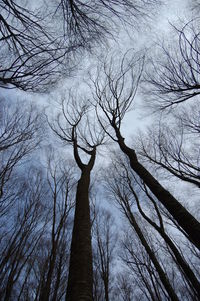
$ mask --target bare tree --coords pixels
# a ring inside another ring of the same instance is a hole
[[[122,246],[121,259],[125,266],[125,269],[128,269],[130,278],[130,280],[134,285],[134,289],[132,292],[134,299],[139,300],[158,300],[160,301],[169,299],[168,295],[163,288],[155,268],[152,263],[151,260],[141,244],[134,235],[134,234],[127,230],[122,242]],[[128,285],[124,284],[126,290],[126,286]]]
[[[149,5],[158,2],[154,0],[147,1],[139,0],[133,3],[128,0],[120,0],[87,2],[78,0],[63,0],[57,1],[51,0],[48,6],[44,0],[39,4],[33,5],[15,0],[0,0],[0,7],[1,11],[0,20],[0,87],[6,88],[10,88],[14,86],[24,90],[41,91],[45,91],[63,77],[69,75],[76,65],[74,61],[74,56],[79,52],[86,49],[91,49],[96,43],[100,44],[104,38],[106,34],[111,34],[113,25],[116,18],[122,22],[133,19],[134,23],[136,15],[145,14]]]
[[[156,109],[164,109],[171,108],[175,106],[199,95],[200,91],[199,54],[200,56],[200,33],[197,20],[193,20],[185,24],[181,29],[173,27],[176,34],[176,39],[173,41],[174,47],[162,45],[160,53],[156,55],[161,58],[153,62],[146,75],[146,84],[148,96],[147,100],[150,105],[149,99],[156,105]]]
[[[89,105],[83,100],[76,98],[70,93],[68,102],[64,100],[62,102],[62,113],[58,116],[56,125],[51,126],[52,129],[64,143],[72,144],[75,161],[81,173],[80,178],[78,181],[76,192],[76,200],[74,222],[72,237],[68,283],[66,299],[77,301],[83,299],[92,300],[92,287],[93,283],[92,270],[92,258],[91,235],[90,210],[89,197],[90,178],[96,157],[96,148],[103,143],[104,135],[100,129],[99,133],[96,128],[89,121],[89,117],[86,115],[89,110]],[[85,164],[84,162],[84,155],[87,156]]]
[[[126,190],[126,186],[125,188],[123,181],[122,184],[120,180],[117,175],[116,178],[113,173],[113,176],[108,178],[111,180],[109,180],[107,185],[108,189],[113,195],[114,200],[118,203],[123,213],[126,217],[134,231],[137,235],[138,238],[145,250],[153,265],[157,272],[161,282],[167,293],[171,299],[172,300],[179,300],[179,298],[172,285],[167,275],[163,269],[157,257],[155,252],[150,245],[150,244],[147,239],[136,218],[135,214],[131,208],[130,192]]]
[[[198,124],[194,122],[196,121],[196,116],[191,117],[189,112],[184,111],[176,117],[173,123],[173,127],[164,122],[160,122],[158,127],[155,127],[154,130],[149,129],[147,134],[140,135],[138,152],[142,157],[145,162],[149,162],[155,168],[161,171],[166,171],[167,175],[171,174],[181,180],[194,185],[199,188],[200,187],[199,176],[200,169],[199,168],[199,161],[198,140],[199,136],[198,129]],[[196,106],[192,106],[195,114],[195,110]],[[194,146],[194,140],[196,141]]]
[[[192,300],[198,300],[200,295],[200,283],[192,268],[184,257],[183,253],[180,248],[176,245],[175,240],[171,238],[167,231],[165,223],[163,217],[156,201],[153,196],[148,189],[145,184],[132,173],[127,162],[121,160],[115,163],[115,171],[119,173],[118,177],[122,187],[124,191],[127,190],[127,194],[129,199],[129,203],[132,204],[135,202],[138,210],[141,215],[148,224],[151,225],[162,238],[167,246],[167,250],[171,255],[177,266],[177,267],[183,275],[187,283],[187,287],[189,292],[191,290]],[[148,201],[150,203],[151,207],[147,210],[151,212],[150,216],[143,207],[147,206]]]
[[[114,293],[114,297],[117,298],[119,299],[117,300],[129,301],[133,300],[134,296],[134,292],[135,288],[133,281],[133,279],[131,279],[130,275],[128,275],[126,270],[123,271],[116,275],[116,287]]]
[[[95,245],[93,249],[93,254],[94,268],[100,275],[104,288],[104,295],[100,299],[97,297],[93,300],[103,300],[110,301],[110,295],[112,287],[112,271],[111,271],[114,259],[114,250],[116,246],[117,236],[114,220],[114,219],[110,212],[106,209],[98,208],[95,213],[95,218],[93,228],[94,226],[94,241]]]
[[[56,13],[62,14],[64,22],[65,31],[68,36],[76,41],[76,44],[81,44],[87,42],[89,47],[91,42],[98,41],[102,40],[103,36],[113,34],[110,30],[113,26],[113,24],[115,28],[119,22],[130,24],[137,22],[138,17],[144,17],[148,15],[149,11],[154,5],[159,3],[159,1],[153,0],[144,1],[142,0],[138,0],[133,3],[132,1],[128,0],[114,0],[105,2],[101,0],[93,2],[85,2],[81,0],[73,0],[69,1],[65,0],[60,0],[56,10]]]
[[[93,82],[95,91],[94,96],[96,103],[96,112],[100,123],[105,132],[109,135],[111,139],[117,142],[121,150],[129,159],[131,168],[144,182],[151,191],[169,212],[180,226],[186,232],[197,248],[200,248],[200,242],[199,238],[200,228],[200,224],[184,206],[167,190],[161,185],[158,181],[139,161],[134,149],[127,146],[121,132],[121,126],[124,115],[130,108],[133,102],[142,69],[141,60],[133,60],[133,58],[127,58],[128,52],[122,60],[118,70],[115,69],[112,60],[108,66],[104,65],[104,80],[102,80],[98,77]],[[135,68],[136,76],[133,75],[133,68],[134,62],[136,66]],[[135,61],[140,63],[139,66],[139,71],[137,71],[137,66]],[[110,128],[115,132],[111,134]]]
[[[0,115],[0,159],[1,163],[0,172],[0,198],[2,198],[4,191],[4,187],[8,182],[12,174],[15,167],[29,154],[36,148],[40,141],[40,121],[37,112],[33,107],[29,107],[24,110],[17,108],[10,107],[9,105],[3,103],[3,101],[1,102],[2,108]]]
[[[20,185],[21,193],[16,200],[14,208],[6,215],[6,220],[4,217],[4,226],[8,218],[7,226],[7,230],[5,226],[1,230],[1,239],[3,238],[1,245],[2,246],[1,253],[0,269],[1,273],[1,283],[0,296],[5,300],[10,300],[16,297],[21,288],[21,284],[24,273],[28,276],[30,273],[30,269],[26,269],[28,262],[30,262],[32,257],[35,252],[39,242],[46,228],[46,223],[43,219],[43,209],[42,200],[44,196],[44,191],[42,185],[41,176],[38,172],[35,176],[33,170],[32,172],[31,178],[26,177],[24,185]]]
[[[36,149],[39,144],[41,138],[40,131],[40,119],[38,115],[36,110],[32,107],[28,107],[24,110],[18,108],[12,107],[7,104],[4,104],[2,100],[1,105],[2,110],[0,114],[0,183],[0,216],[3,217],[7,213],[17,197],[17,192],[13,192],[14,187],[18,187],[17,182],[20,182],[20,174],[17,175],[18,168],[32,152]]]
[[[66,232],[69,231],[69,215],[73,206],[73,201],[72,203],[74,181],[73,168],[69,165],[68,170],[66,166],[63,170],[63,165],[67,165],[67,162],[62,162],[54,163],[52,156],[48,161],[48,171],[47,177],[48,187],[50,191],[50,199],[53,203],[49,219],[51,220],[49,227],[50,228],[49,233],[48,258],[46,260],[46,264],[41,284],[39,300],[43,301],[51,299],[52,300],[56,300],[60,283],[61,272],[63,251],[67,252],[66,251],[65,242],[63,242],[66,238]],[[54,274],[57,268],[57,275]],[[58,266],[57,265],[56,261],[59,261]],[[54,287],[54,281],[56,282]]]
[[[0,56],[0,63],[1,67],[0,72],[0,86],[4,88],[11,88],[13,85],[24,90],[31,90],[38,91],[47,89],[47,84],[50,83],[52,84],[59,79],[61,73],[65,74],[69,73],[70,66],[69,63],[65,73],[62,65],[68,61],[69,53],[74,52],[78,45],[71,45],[62,38],[62,34],[58,31],[55,24],[55,29],[49,24],[52,16],[44,13],[44,9],[37,9],[33,10],[30,5],[23,6],[19,1],[7,0],[1,0],[0,3],[1,12],[0,25],[0,43],[1,47]]]
[[[7,213],[5,217],[1,218],[0,237],[2,249],[1,254],[0,268],[1,274],[1,283],[0,288],[1,298],[5,298],[5,300],[16,300],[33,299],[37,301],[42,300],[59,300],[65,297],[67,285],[67,280],[72,224],[72,218],[70,213],[73,205],[74,187],[74,169],[70,162],[65,161],[55,162],[52,157],[46,170],[42,169],[31,168],[29,174],[24,175],[23,180],[17,183],[18,193],[17,188],[13,189],[12,193],[16,195],[15,202]],[[5,222],[9,219],[9,222]]]

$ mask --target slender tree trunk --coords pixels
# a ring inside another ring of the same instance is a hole
[[[58,268],[57,267],[56,281],[53,295],[52,300],[52,301],[56,301],[57,300],[58,290],[60,285],[61,273],[62,265],[63,261],[62,263],[63,254],[60,255],[60,256]]]
[[[152,192],[163,205],[169,212],[182,228],[188,235],[190,239],[197,248],[200,249],[200,224],[173,196],[163,187],[141,163],[139,163],[136,154],[134,150],[126,146],[119,130],[115,128],[117,139],[118,137],[118,142],[121,149],[128,157],[130,161],[131,168],[135,171],[149,188]]]
[[[72,236],[71,250],[69,271],[67,291],[66,297],[66,301],[89,301],[93,300],[92,295],[92,286],[93,282],[92,271],[92,259],[91,236],[90,209],[89,206],[89,195],[90,173],[90,169],[86,168],[82,170],[81,176],[78,182],[76,197],[76,202],[74,222],[74,226]]]
[[[191,287],[197,298],[199,298],[198,300],[200,300],[200,283],[199,282],[192,270],[188,264],[183,258],[173,242],[170,238],[165,232],[161,231],[160,233],[163,238],[170,248],[173,253],[179,267],[181,269],[185,276],[188,282],[190,287]]]
[[[39,301],[48,301],[50,296],[51,288],[52,277],[54,269],[56,257],[55,250],[53,250],[52,254],[51,254],[49,262],[49,266],[47,276],[47,278],[41,290]]]
[[[171,285],[167,277],[167,276],[163,270],[154,253],[149,246],[142,232],[133,215],[131,211],[129,209],[127,214],[126,212],[126,214],[131,224],[138,236],[147,253],[156,269],[156,270],[165,289],[172,301],[179,301],[179,299]]]
[[[105,300],[108,301],[109,301],[109,296],[108,285],[107,284],[103,285],[105,286]]]

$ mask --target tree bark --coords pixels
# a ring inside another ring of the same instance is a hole
[[[78,182],[76,197],[76,204],[75,211],[74,224],[72,236],[71,251],[69,271],[68,284],[67,288],[66,301],[92,301],[92,286],[93,282],[92,267],[92,259],[91,236],[90,209],[89,204],[89,194],[90,174],[91,170],[86,167],[82,169],[81,176]]]

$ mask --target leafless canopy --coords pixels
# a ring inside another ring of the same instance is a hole
[[[88,50],[98,43],[99,44],[103,41],[108,34],[112,36],[112,28],[119,20],[126,23],[128,19],[132,23],[133,18],[145,11],[147,6],[157,2],[156,0],[145,1],[141,0],[136,1],[124,0],[95,1],[63,0],[58,1],[52,0],[47,4],[42,0],[40,7],[36,5],[35,9],[28,3],[23,4],[20,0],[0,0],[0,72],[0,87],[9,88],[14,86],[24,90],[41,91],[45,91],[62,77],[69,75],[75,66],[74,55],[84,49]]]
[[[200,74],[199,70],[200,52],[200,34],[199,27],[195,25],[199,22],[199,18],[195,20],[191,21],[185,25],[180,29],[174,27],[175,33],[176,34],[175,47],[170,47],[163,45],[161,47],[161,59],[155,60],[146,75],[146,84],[150,84],[147,88],[147,94],[146,99],[149,100],[149,94],[152,95],[151,101],[155,103],[157,109],[164,109],[175,106],[200,94]]]
[[[149,129],[148,135],[140,138],[140,153],[145,161],[149,162],[157,169],[161,171],[165,171],[178,178],[182,180],[193,184],[198,187],[200,187],[199,178],[199,152],[197,143],[193,148],[193,139],[190,141],[180,123],[177,126],[181,132],[178,132],[177,128],[171,128],[163,123],[158,128],[153,131]]]
[[[0,0],[0,7],[1,11],[0,20],[0,43],[1,47],[0,54],[0,86],[5,88],[11,88],[13,85],[24,90],[30,90],[39,91],[43,85],[43,90],[47,89],[46,85],[50,83],[53,84],[57,80],[60,73],[66,74],[69,73],[70,66],[69,61],[66,67],[67,60],[70,52],[74,51],[76,47],[75,45],[71,46],[68,42],[63,39],[62,34],[51,28],[48,17],[43,15],[43,12],[36,10],[32,11],[30,7],[24,7],[15,1],[5,0]],[[65,72],[62,65],[62,64],[65,64]]]
[[[102,127],[109,136],[114,140],[113,136],[107,130],[108,123],[113,127],[120,129],[122,121],[125,115],[132,107],[135,95],[137,91],[139,81],[142,73],[144,61],[144,56],[141,57],[139,54],[133,54],[131,50],[124,54],[123,58],[117,63],[113,56],[108,64],[106,61],[103,66],[103,70],[99,69],[96,79],[92,81],[95,89],[94,96],[96,111],[99,121]],[[104,120],[101,116],[101,112],[104,114]]]
[[[40,127],[39,120],[39,116],[37,115],[37,111],[33,108],[28,108],[22,111],[18,108],[12,109],[0,102],[2,110],[0,114],[0,174],[0,199],[4,193],[5,185],[9,180],[13,171],[14,167],[20,162],[37,147],[40,141],[39,132]]]
[[[81,160],[79,155],[79,151],[81,151],[85,154],[91,156],[92,159],[93,157],[92,153],[96,153],[96,148],[104,143],[105,134],[103,130],[98,127],[98,122],[95,122],[95,120],[90,113],[91,109],[91,104],[85,99],[84,99],[79,95],[74,95],[70,90],[66,99],[64,96],[61,101],[61,113],[57,115],[56,123],[55,121],[54,124],[49,124],[51,128],[62,141],[73,146],[75,159],[78,165],[81,169],[85,167]]]
[[[137,17],[147,15],[148,7],[152,7],[152,5],[157,3],[160,1],[152,0],[145,1],[141,0],[134,1],[126,0],[112,0],[106,1],[98,0],[94,1],[72,0],[60,0],[55,13],[63,16],[65,34],[73,40],[78,41],[78,44],[87,41],[87,46],[91,46],[91,42],[102,40],[103,36],[111,34],[110,27],[116,26],[117,22],[121,21],[125,23],[133,24],[133,22],[137,22],[136,19]]]

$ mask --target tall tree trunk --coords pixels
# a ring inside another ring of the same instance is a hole
[[[92,286],[93,282],[92,271],[92,259],[91,236],[90,209],[89,206],[89,195],[90,173],[90,169],[86,167],[82,171],[81,176],[78,182],[77,188],[75,213],[71,247],[70,261],[66,301],[92,301]]]
[[[115,129],[116,135],[118,139],[118,143],[121,149],[128,157],[130,162],[130,166],[149,188],[151,191],[169,212],[177,222],[187,234],[193,244],[200,250],[200,223],[177,201],[178,200],[171,195],[152,175],[138,160],[135,151],[127,146],[124,141],[124,139],[121,135],[120,131],[116,126]]]

